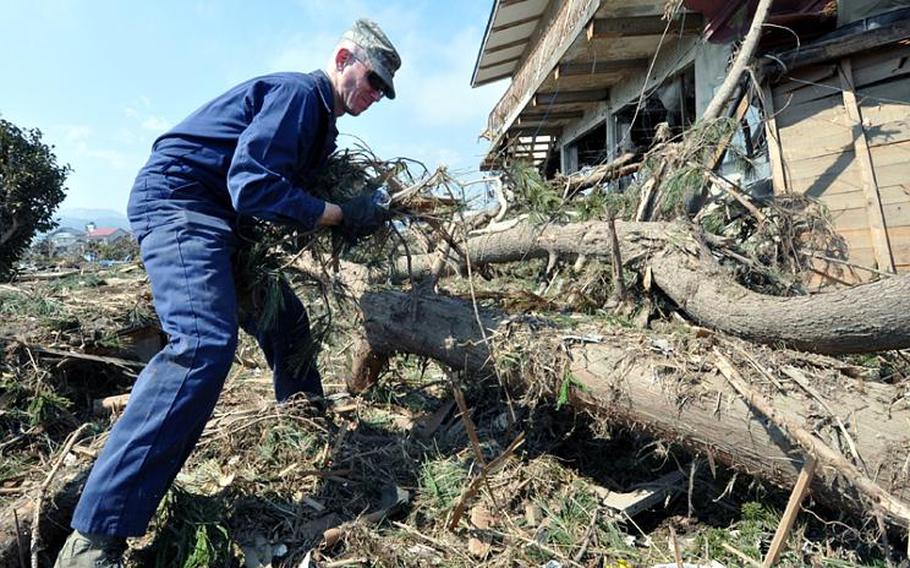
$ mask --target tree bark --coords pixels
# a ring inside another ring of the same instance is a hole
[[[910,275],[902,275],[835,292],[802,297],[776,297],[755,293],[740,285],[717,262],[687,225],[661,222],[634,223],[617,221],[616,228],[624,263],[643,269],[650,265],[654,283],[688,315],[701,324],[765,344],[782,345],[824,354],[862,353],[910,347],[910,310],[905,309],[905,299],[910,296]],[[611,245],[609,223],[588,222],[558,226],[521,224],[503,232],[472,238],[462,247],[475,265],[510,262],[553,255],[572,258],[578,255],[598,256],[609,262]],[[424,255],[411,258],[412,276],[419,278],[428,273],[431,259]],[[393,276],[399,278],[407,276],[407,263],[399,258]]]
[[[663,439],[674,441],[787,489],[794,483],[805,458],[803,453],[782,431],[756,412],[727,384],[714,367],[707,347],[714,339],[704,337],[705,349],[692,349],[693,338],[687,351],[654,347],[667,342],[662,337],[635,331],[599,330],[605,337],[600,344],[567,343],[570,360],[569,370],[583,388],[574,390],[569,402],[604,420],[647,431]],[[365,293],[360,299],[367,339],[380,352],[404,352],[430,357],[454,368],[479,373],[492,371],[495,351],[483,337],[505,337],[525,331],[536,349],[545,349],[544,337],[558,337],[559,330],[531,329],[531,324],[492,310],[479,310],[479,319],[470,303],[436,295],[418,296],[389,291]],[[839,417],[852,417],[856,445],[877,482],[898,499],[910,499],[910,480],[900,471],[910,448],[905,426],[910,417],[910,409],[891,403],[900,396],[890,385],[865,383],[839,375],[834,391],[838,396],[825,402]],[[840,478],[832,468],[821,467],[812,489],[817,498],[861,513],[870,503],[861,498],[848,479]],[[809,410],[815,401],[792,382],[791,388],[766,394],[779,414],[833,440],[834,430],[819,433],[812,421],[818,419]],[[540,389],[543,378],[517,371],[505,377],[510,382]],[[544,390],[555,397],[563,378],[550,376]],[[693,368],[698,369],[682,375],[678,369]],[[483,323],[486,334],[479,332],[478,319]],[[837,442],[825,441],[834,448]]]

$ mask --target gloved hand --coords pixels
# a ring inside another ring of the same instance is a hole
[[[340,228],[345,239],[352,243],[361,238],[371,235],[381,228],[391,217],[388,209],[390,202],[389,194],[382,188],[371,193],[358,196],[340,205],[343,215]]]

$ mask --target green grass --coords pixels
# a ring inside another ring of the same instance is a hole
[[[564,375],[559,390],[556,405],[557,411],[567,404],[568,404],[570,392],[573,387],[582,391],[586,390],[585,385],[578,380],[572,373],[567,370]]]
[[[278,464],[285,464],[294,461],[303,461],[315,456],[319,448],[318,440],[313,434],[299,428],[295,422],[290,420],[282,420],[269,427],[257,449],[260,458],[268,462],[274,462]]]
[[[24,317],[51,318],[59,316],[63,314],[63,306],[60,302],[44,296],[20,293],[0,293],[0,314]]]
[[[430,509],[436,512],[441,512],[454,506],[466,482],[467,473],[461,465],[451,458],[442,458],[426,462],[421,467],[419,482],[419,497]]]
[[[608,552],[608,556],[619,562],[632,561],[633,566],[638,564],[639,554],[634,548],[626,544],[624,531],[613,521],[600,513],[592,527],[591,523],[595,512],[600,509],[599,498],[582,480],[575,480],[572,484],[566,487],[564,493],[565,497],[557,507],[550,507],[542,503],[538,503],[545,512],[549,522],[546,528],[546,543],[549,547],[561,550],[570,558],[582,544],[590,526],[592,531],[592,540],[598,542],[600,547]]]
[[[95,288],[106,284],[105,280],[100,276],[96,274],[83,274],[64,277],[54,281],[50,284],[50,288],[56,292],[66,289],[89,288]]]
[[[155,523],[160,529],[152,546],[155,566],[162,566],[188,568],[202,568],[212,566],[230,566],[237,565],[235,547],[226,524],[227,505],[220,496],[208,496],[193,494],[175,485],[166,495],[156,515]]]

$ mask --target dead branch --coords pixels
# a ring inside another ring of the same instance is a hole
[[[69,436],[51,470],[42,484],[39,489],[35,501],[31,530],[31,538],[30,547],[32,568],[39,568],[39,563],[38,554],[41,548],[40,536],[40,519],[42,510],[43,500],[46,493],[57,472],[74,445],[78,440],[80,436],[91,424],[87,423],[82,425]]]

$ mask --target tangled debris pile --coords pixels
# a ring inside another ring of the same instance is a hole
[[[711,274],[781,297],[805,292],[802,250],[826,246],[827,225],[814,204],[745,203],[726,192],[700,221],[710,234],[677,222],[633,222],[632,194],[605,182],[569,195],[562,181],[549,184],[525,168],[489,185],[496,206],[478,215],[459,208],[470,189],[442,172],[411,174],[405,162],[383,163],[363,152],[333,163],[334,179],[359,180],[335,188],[390,186],[397,219],[390,233],[360,247],[341,248],[326,235],[301,235],[285,229],[260,227],[239,269],[252,290],[267,290],[270,279],[289,277],[322,327],[320,363],[329,393],[325,410],[301,400],[275,406],[268,370],[252,339],[244,336],[218,406],[198,446],[159,511],[148,535],[131,543],[129,565],[377,566],[647,566],[685,562],[732,566],[761,560],[779,523],[788,488],[806,459],[793,433],[757,416],[727,382],[725,368],[828,446],[899,499],[907,495],[905,423],[909,366],[903,352],[835,357],[761,346],[701,326],[662,278],[660,259],[708,254],[714,262]],[[140,269],[131,267],[5,286],[2,296],[4,352],[0,496],[5,506],[1,559],[11,565],[27,554],[28,537],[35,534],[48,559],[60,538],[80,479],[102,444],[111,416],[95,416],[92,401],[123,394],[156,336]],[[783,565],[875,565],[902,556],[885,524],[894,520],[829,461],[816,476],[810,516],[801,516],[783,551]],[[343,393],[363,358],[362,345],[379,360],[359,397]],[[412,290],[402,293],[388,283],[409,280]],[[253,308],[267,314],[268,293],[263,294]],[[877,512],[860,521],[856,509]]]

